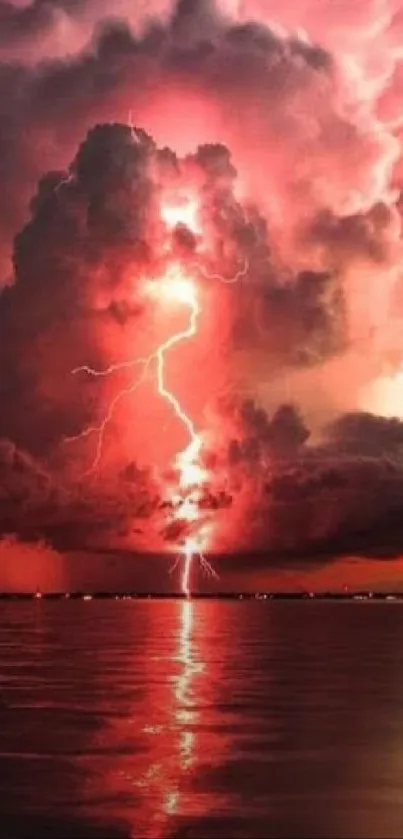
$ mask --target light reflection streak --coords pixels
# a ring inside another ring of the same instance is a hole
[[[220,614],[216,604],[181,598],[175,601],[138,603],[128,624],[131,606],[116,631],[112,655],[104,659],[103,689],[98,709],[100,725],[92,743],[93,753],[80,758],[88,768],[83,795],[89,813],[103,819],[110,805],[132,832],[126,835],[165,839],[169,836],[184,835],[181,831],[207,814],[224,812],[229,805],[226,793],[209,782],[209,771],[223,761],[232,741],[223,730],[221,709],[216,704],[224,688],[223,668],[228,647],[222,640]],[[129,626],[132,630],[125,637],[121,630]]]
[[[183,667],[174,687],[175,695],[175,712],[176,722],[179,732],[179,741],[181,768],[185,771],[190,768],[194,760],[195,733],[194,729],[198,720],[199,712],[195,710],[194,691],[193,681],[195,676],[203,671],[204,665],[198,658],[198,651],[195,645],[193,636],[194,614],[194,605],[192,601],[186,600],[181,603],[181,620],[179,638],[179,649],[178,660]]]
[[[178,621],[177,644],[173,651],[171,660],[174,667],[174,675],[171,682],[171,691],[166,703],[169,716],[164,724],[157,725],[150,720],[143,729],[143,733],[147,738],[156,757],[135,784],[154,802],[152,822],[152,836],[157,838],[165,835],[167,822],[185,809],[183,799],[190,784],[191,775],[196,765],[197,749],[197,726],[199,722],[200,714],[198,697],[200,689],[197,679],[204,671],[205,665],[200,659],[200,653],[194,637],[194,603],[190,600],[178,601]]]

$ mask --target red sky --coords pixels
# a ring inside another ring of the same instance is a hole
[[[56,553],[97,549],[184,549],[188,539],[206,549],[262,556],[223,568],[222,587],[400,587],[402,550],[403,428],[401,220],[402,157],[401,152],[402,16],[397,0],[262,2],[254,0],[155,2],[155,6],[118,0],[110,21],[110,4],[97,0],[10,2],[0,2],[0,136],[4,213],[0,223],[0,315],[3,412],[0,421],[0,533],[33,543],[45,539]],[[166,355],[166,381],[202,440],[197,465],[203,478],[198,488],[184,487],[176,508],[175,481],[182,481],[177,455],[189,442],[184,424],[158,392],[156,347],[188,328],[191,311],[187,302],[171,292],[175,271],[193,286],[199,308],[196,331]],[[140,389],[133,389],[137,368],[124,362],[152,356]],[[112,376],[70,375],[83,364],[99,371],[115,365]],[[176,229],[165,210],[175,202],[186,207]],[[96,475],[85,476],[103,442]],[[153,572],[144,564],[144,583],[154,585]],[[182,511],[197,508],[197,522]],[[270,570],[273,555],[278,556],[277,571]],[[115,401],[122,388],[131,392]]]

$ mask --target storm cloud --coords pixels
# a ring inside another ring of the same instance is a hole
[[[269,22],[258,2],[219,5],[201,0],[156,4],[153,16],[122,1],[116,8],[119,19],[107,20],[106,3],[34,0],[31,4],[0,3],[0,155],[3,213],[0,228],[2,292],[0,298],[1,369],[0,460],[2,491],[0,531],[27,539],[46,538],[58,549],[120,545],[147,546],[151,527],[170,542],[173,533],[164,526],[164,499],[157,473],[180,440],[157,432],[168,421],[149,376],[143,389],[119,405],[108,432],[99,477],[83,478],[96,450],[96,432],[118,389],[131,387],[133,368],[120,369],[115,377],[92,377],[73,372],[85,366],[101,371],[120,361],[150,355],[164,328],[156,305],[142,293],[144,278],[153,281],[175,257],[201,284],[205,316],[196,348],[190,347],[182,365],[173,360],[172,374],[200,426],[208,430],[205,456],[214,474],[200,505],[217,513],[218,551],[267,553],[279,556],[349,554],[392,556],[401,552],[402,429],[399,390],[393,404],[396,417],[387,416],[374,384],[400,373],[402,359],[401,198],[401,128],[395,112],[402,78],[398,49],[401,20],[391,2],[379,20],[370,1],[357,4],[360,38],[354,41],[358,18],[340,10],[331,33],[317,1],[287,10],[274,4]],[[161,197],[189,189],[196,195],[203,235],[182,223],[173,227],[166,252],[160,212]],[[375,28],[388,54],[382,62],[374,38]],[[225,283],[239,271],[238,283]]]

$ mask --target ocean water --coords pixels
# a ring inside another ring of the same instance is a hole
[[[148,601],[41,601],[0,603],[0,836],[6,839],[106,837],[113,839],[136,837],[224,837],[230,839],[262,837],[403,837],[403,604],[366,602]]]

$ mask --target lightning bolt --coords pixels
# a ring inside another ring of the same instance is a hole
[[[182,591],[186,597],[190,597],[190,573],[193,555],[191,548],[185,548],[184,557],[184,561],[182,577]]]
[[[97,436],[97,441],[95,455],[93,462],[89,469],[85,472],[85,476],[89,476],[96,471],[101,461],[104,439],[107,428],[112,420],[116,407],[123,398],[132,394],[136,391],[145,380],[148,368],[156,354],[154,354],[145,359],[137,359],[114,364],[103,370],[97,370],[86,365],[76,368],[71,371],[73,375],[83,372],[90,376],[99,377],[109,376],[114,372],[143,363],[143,370],[139,378],[128,387],[119,391],[110,404],[105,416],[99,425],[95,426],[89,426],[77,435],[69,436],[64,438],[64,443],[69,443],[84,439],[93,434]]]
[[[177,396],[168,388],[166,380],[166,358],[170,350],[181,343],[191,339],[197,334],[200,309],[196,286],[191,279],[182,275],[179,265],[171,265],[161,282],[145,284],[149,292],[167,297],[177,303],[185,304],[189,311],[189,321],[186,328],[174,334],[161,344],[146,358],[131,359],[115,363],[102,370],[97,370],[85,364],[72,370],[73,375],[83,374],[92,377],[108,377],[117,372],[143,366],[140,375],[126,387],[120,389],[109,405],[105,415],[99,424],[90,426],[74,436],[65,438],[65,442],[72,442],[95,435],[96,439],[95,457],[86,475],[96,472],[101,460],[106,432],[120,403],[135,392],[145,380],[152,364],[156,369],[156,384],[159,395],[166,401],[188,435],[188,444],[175,458],[178,476],[178,492],[170,498],[170,504],[174,519],[193,524],[193,535],[185,540],[172,570],[183,560],[181,584],[183,594],[189,598],[191,588],[190,584],[193,561],[197,556],[201,568],[207,576],[218,577],[202,551],[207,546],[210,530],[201,517],[199,505],[203,487],[209,476],[199,460],[203,444],[202,437],[197,431],[194,423],[181,404]],[[168,231],[181,221],[195,232],[199,232],[197,216],[197,198],[190,195],[187,202],[172,206],[161,204],[161,216]],[[247,260],[232,278],[216,273],[210,273],[198,263],[193,266],[204,279],[230,285],[237,283],[249,271],[249,264]],[[132,141],[135,146],[141,142],[142,134],[133,124],[131,111],[127,117]],[[70,173],[61,183],[67,183],[74,178]]]
[[[226,277],[218,273],[211,273],[206,270],[204,266],[196,262],[194,266],[204,278],[209,280],[218,281],[224,284],[232,285],[240,281],[248,273],[249,267],[249,262],[247,258],[244,261],[243,267],[237,271],[234,275],[230,277]]]
[[[181,287],[176,287],[177,297],[190,308],[190,320],[187,328],[173,335],[165,342],[159,346],[156,352],[157,364],[157,388],[159,393],[171,406],[175,414],[187,431],[189,438],[188,446],[177,456],[177,464],[179,471],[179,484],[181,488],[191,489],[180,514],[189,521],[195,520],[197,516],[197,505],[200,495],[200,484],[207,479],[207,474],[197,461],[202,445],[202,438],[196,431],[194,423],[182,407],[178,399],[166,386],[165,365],[165,355],[175,345],[196,335],[200,309],[194,284],[187,283]],[[193,539],[187,539],[181,551],[184,559],[181,583],[182,592],[186,597],[190,597],[190,575],[193,558],[198,556],[202,569],[211,576],[217,575],[202,553],[197,540]]]
[[[85,364],[70,371],[75,375],[82,373],[94,377],[106,377],[125,369],[143,365],[141,376],[127,387],[119,391],[110,404],[102,422],[98,425],[90,426],[74,436],[65,438],[65,442],[71,442],[86,438],[93,434],[97,436],[95,457],[87,475],[96,471],[101,459],[106,430],[112,420],[117,406],[122,399],[134,393],[144,380],[152,362],[156,363],[157,390],[161,397],[165,399],[186,431],[189,439],[188,446],[176,456],[176,460],[179,476],[179,486],[185,497],[175,498],[181,504],[180,519],[190,522],[196,522],[199,516],[198,507],[202,484],[208,480],[208,474],[198,461],[202,445],[202,439],[193,422],[182,406],[179,400],[166,385],[166,355],[175,345],[192,338],[197,334],[198,322],[200,311],[196,288],[190,279],[182,277],[180,269],[173,266],[166,276],[167,283],[163,288],[171,299],[187,306],[190,313],[189,323],[186,328],[171,336],[146,358],[131,359],[113,364],[100,371]],[[193,537],[186,540],[181,550],[183,561],[183,569],[181,579],[182,592],[186,597],[190,597],[190,576],[193,559],[197,557],[204,572],[208,575],[217,578],[216,573],[202,552],[203,533],[197,538]],[[158,287],[158,283],[150,285],[150,289]]]
[[[186,306],[189,312],[189,320],[186,328],[172,335],[145,358],[136,358],[114,363],[102,370],[97,370],[86,364],[71,370],[72,374],[97,378],[108,377],[120,371],[142,368],[139,376],[117,392],[100,423],[87,427],[77,435],[65,438],[64,442],[69,443],[95,436],[96,442],[94,460],[85,475],[95,473],[101,461],[105,436],[119,404],[137,390],[145,380],[151,367],[155,365],[156,385],[160,397],[165,400],[187,434],[189,444],[174,458],[178,476],[178,490],[169,500],[174,520],[193,524],[193,533],[180,548],[180,554],[173,568],[183,559],[181,585],[183,594],[189,598],[191,589],[190,582],[193,561],[196,556],[203,572],[212,577],[218,577],[204,554],[211,531],[205,517],[201,519],[200,501],[203,487],[210,478],[200,459],[203,443],[202,437],[177,397],[167,386],[166,367],[167,354],[176,346],[191,339],[197,334],[200,308],[196,285],[191,278],[183,276],[180,265],[172,264],[161,278],[154,282],[145,282],[146,292],[158,295],[158,300],[167,299]],[[161,203],[161,220],[169,233],[180,221],[195,233],[202,234],[198,217],[198,196],[190,194],[183,200],[171,204],[167,201]],[[249,264],[246,259],[244,264],[233,277],[226,277],[216,273],[210,273],[199,263],[193,267],[204,279],[230,285],[237,283],[249,271]],[[133,145],[141,144],[145,133],[136,128],[129,111],[128,124]],[[56,191],[63,185],[74,181],[74,173],[69,171],[59,184]]]

